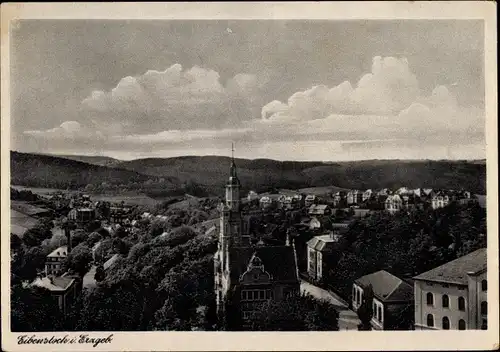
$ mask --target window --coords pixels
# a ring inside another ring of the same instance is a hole
[[[458,323],[459,329],[460,330],[466,330],[466,324],[465,320],[461,319],[460,319]]]
[[[449,306],[449,299],[448,294],[447,296],[446,294],[442,296],[442,307],[444,308],[448,308]]]
[[[487,280],[482,280],[481,285],[482,291],[487,291]]]
[[[487,319],[483,319],[482,321],[481,330],[487,330]]]
[[[427,296],[427,305],[431,305],[431,307],[434,303],[434,298],[432,293],[428,292],[426,298]]]
[[[427,317],[427,326],[430,327],[434,327],[434,319],[432,314],[428,314]]]
[[[463,297],[459,297],[458,300],[458,309],[461,311],[465,311],[465,299]]]
[[[356,291],[356,302],[359,306],[361,300],[360,299],[360,292],[358,288]]]
[[[375,303],[376,302],[373,302],[372,307],[373,313],[375,318],[378,319],[377,312],[377,307]]]
[[[445,330],[449,330],[450,328],[450,323],[448,317],[444,316],[446,317],[443,317],[442,322],[442,329]]]
[[[482,301],[481,304],[481,314],[483,315],[487,315],[488,311],[487,301],[486,303],[486,301]]]
[[[377,310],[378,314],[378,319],[381,323],[382,321],[382,309],[379,305]]]

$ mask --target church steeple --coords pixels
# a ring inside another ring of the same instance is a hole
[[[232,143],[232,150],[230,172],[229,183],[227,184],[237,185],[241,185],[237,176],[236,165],[234,159],[234,143]]]
[[[226,204],[231,210],[235,211],[239,211],[240,195],[239,193],[241,185],[239,180],[237,176],[237,172],[236,167],[234,160],[234,143],[232,143],[232,147],[231,152],[232,152],[231,159],[230,174],[228,182],[226,185]]]

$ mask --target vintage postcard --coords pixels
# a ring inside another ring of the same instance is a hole
[[[2,4],[1,10],[2,80],[1,112],[2,292],[2,350],[10,351],[355,350],[498,349],[498,255],[496,3],[490,2],[451,2],[127,3]]]

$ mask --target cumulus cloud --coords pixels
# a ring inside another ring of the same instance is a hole
[[[453,134],[482,133],[484,124],[484,113],[481,109],[460,107],[454,96],[446,86],[438,86],[427,96],[422,94],[416,76],[411,72],[407,59],[374,57],[371,72],[363,75],[355,87],[346,81],[332,88],[323,85],[315,86],[310,89],[294,93],[287,102],[273,101],[262,108],[261,114],[262,122],[269,124],[289,124],[297,129],[296,134],[312,133],[314,130],[322,134],[340,134],[350,131],[355,135],[363,134],[367,138],[379,138],[383,136],[416,137],[420,138],[424,135],[444,132]],[[282,132],[287,127],[281,127]]]
[[[323,85],[315,86],[310,89],[292,94],[286,104],[278,102],[272,102],[264,107],[261,114],[263,118],[282,118],[286,116],[291,119],[311,120],[325,117],[334,113],[360,115],[380,115],[397,113],[417,99],[421,93],[416,76],[411,72],[408,62],[405,58],[383,57],[376,56],[373,60],[371,72],[362,76],[356,86],[352,86],[350,82],[346,81],[332,88]]]
[[[101,132],[94,131],[81,125],[78,121],[67,121],[60,124],[60,126],[46,130],[34,130],[26,131],[23,133],[29,136],[53,139],[81,139],[90,138],[101,137],[103,136]]]
[[[116,125],[120,125],[126,133],[147,133],[160,130],[173,129],[181,130],[198,128],[221,127],[234,124],[258,114],[262,103],[259,92],[263,84],[262,79],[252,74],[240,73],[231,78],[223,85],[219,73],[213,70],[195,66],[185,71],[180,64],[175,64],[163,71],[150,70],[138,77],[126,77],[120,80],[116,87],[108,91],[94,91],[82,102],[83,114],[87,116],[90,122],[102,130],[106,130],[111,127],[116,129]]]

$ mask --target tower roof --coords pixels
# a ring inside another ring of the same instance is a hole
[[[228,183],[228,185],[235,185],[239,186],[240,184],[239,180],[237,176],[236,165],[234,159],[234,144],[232,144],[232,154],[231,158],[230,175]]]

